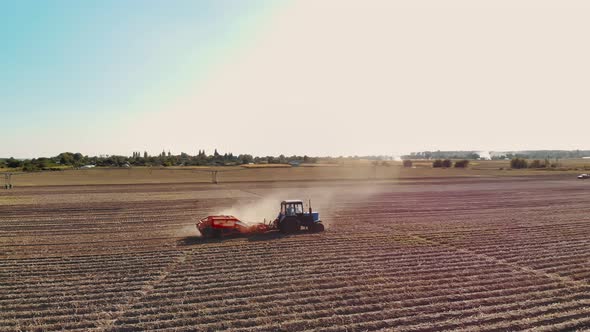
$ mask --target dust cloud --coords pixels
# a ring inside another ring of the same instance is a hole
[[[224,215],[232,215],[244,222],[249,223],[256,223],[266,221],[267,223],[275,219],[278,214],[280,208],[281,196],[279,192],[269,193],[255,201],[239,203],[227,209],[222,210],[219,214]]]
[[[191,237],[197,235],[201,235],[196,226],[196,224],[198,220],[196,217],[193,222],[191,224],[185,225],[180,228],[176,230],[175,230],[173,235],[176,237]]]
[[[304,210],[308,212],[310,201],[314,212],[319,212],[321,221],[328,227],[335,221],[331,216],[331,212],[341,207],[344,203],[353,202],[360,202],[379,192],[383,186],[371,184],[350,183],[346,184],[340,184],[324,185],[320,187],[315,186],[278,189],[269,190],[265,193],[262,189],[259,194],[260,198],[248,202],[240,203],[223,210],[218,214],[228,215],[232,215],[245,222],[250,223],[254,223],[266,221],[266,223],[275,219],[279,213],[281,201],[291,199],[299,199],[303,201],[304,205]]]

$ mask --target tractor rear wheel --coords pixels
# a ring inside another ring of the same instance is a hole
[[[319,232],[323,232],[324,230],[325,229],[323,224],[318,222],[316,223],[314,223],[310,228],[311,232],[315,232],[313,233]]]
[[[296,219],[284,219],[280,224],[280,231],[283,233],[288,234],[297,232],[300,230],[300,226]]]

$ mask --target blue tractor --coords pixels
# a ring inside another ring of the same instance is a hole
[[[281,208],[278,216],[273,225],[283,233],[287,234],[299,232],[303,227],[312,232],[320,232],[324,231],[324,226],[320,220],[318,212],[313,212],[311,206],[311,201],[310,203],[308,212],[304,211],[303,201],[299,200],[286,200],[281,202]]]

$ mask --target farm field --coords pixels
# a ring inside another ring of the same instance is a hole
[[[287,181],[239,181],[215,184],[183,182],[172,179],[166,183],[87,185],[26,185],[0,191],[0,331],[36,330],[97,331],[310,331],[418,331],[447,330],[480,331],[526,330],[543,331],[590,329],[590,181],[578,180],[570,174],[540,174],[533,176],[438,177],[400,181],[385,178],[359,182],[357,178],[309,181],[295,176]],[[202,242],[194,225],[197,218],[224,212],[242,212],[236,215],[254,221],[274,217],[281,198],[312,199],[328,228],[322,234],[270,235]]]
[[[590,171],[590,159],[569,159],[560,161],[560,169],[510,169],[510,162],[505,160],[486,160],[472,161],[467,169],[447,168],[432,168],[432,161],[414,161],[414,168],[404,168],[400,161],[379,162],[375,167],[370,160],[348,161],[338,164],[310,164],[316,167],[287,167],[290,165],[248,165],[249,167],[232,166],[210,167],[203,166],[165,167],[101,168],[39,172],[24,173],[8,169],[0,169],[0,173],[15,173],[11,181],[14,186],[43,186],[76,185],[187,183],[212,183],[212,171],[217,171],[217,180],[222,183],[239,182],[309,181],[374,180],[396,181],[401,182],[419,180],[425,178],[433,179],[455,177],[459,178],[480,177],[496,177],[567,174],[572,175]],[[0,184],[5,184],[1,179]]]

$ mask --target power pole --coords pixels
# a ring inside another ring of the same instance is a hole
[[[13,186],[12,185],[11,181],[12,173],[5,173],[5,189],[12,189]]]

